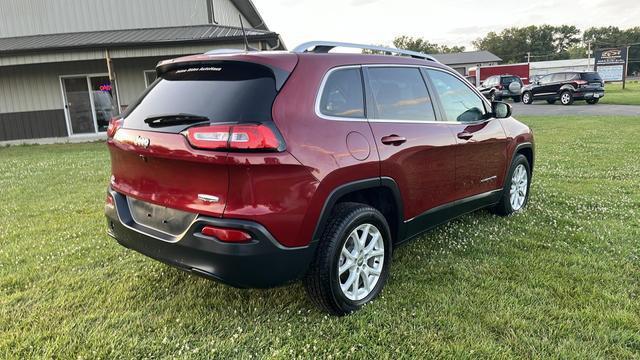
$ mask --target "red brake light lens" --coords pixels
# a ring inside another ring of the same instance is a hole
[[[122,127],[124,119],[117,117],[113,117],[115,118],[111,118],[107,129],[107,134],[108,138],[113,138],[115,135],[118,129]]]
[[[225,242],[234,243],[240,243],[247,242],[251,240],[251,235],[243,231],[234,229],[221,228],[210,226],[205,226],[201,232],[203,235],[210,236],[214,237],[221,241]]]
[[[190,128],[184,132],[190,144],[196,148],[213,150],[218,149],[253,150],[278,150],[281,145],[280,141],[274,131],[269,127],[262,124],[251,124],[247,125],[217,125],[197,127]]]
[[[588,83],[588,81],[582,80],[576,80],[576,84],[579,85],[587,85]]]

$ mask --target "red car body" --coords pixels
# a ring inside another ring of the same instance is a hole
[[[230,61],[264,65],[282,77],[276,81],[280,87],[271,109],[273,125],[285,148],[281,151],[256,152],[196,149],[184,134],[129,128],[126,116],[114,124],[114,135],[108,139],[113,175],[109,188],[106,210],[110,234],[125,246],[180,268],[239,287],[270,287],[303,277],[314,255],[320,233],[333,206],[340,201],[357,199],[378,205],[389,221],[394,244],[398,244],[456,216],[496,203],[501,194],[512,158],[522,152],[533,165],[533,137],[528,127],[512,118],[493,118],[469,124],[440,121],[425,123],[327,120],[316,112],[316,103],[323,80],[333,68],[348,66],[387,65],[437,69],[458,76],[446,66],[434,62],[404,57],[346,54],[244,53],[228,55],[198,55],[162,62],[158,67],[159,77],[171,69],[209,63],[224,64]],[[180,234],[162,234],[133,220],[129,213],[127,198],[198,215]],[[250,235],[251,242],[227,242],[202,234],[205,226],[244,231]],[[202,201],[200,194],[215,194],[216,202]]]

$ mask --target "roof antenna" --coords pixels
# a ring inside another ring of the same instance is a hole
[[[253,48],[249,45],[248,39],[246,33],[241,14],[239,14],[240,25],[242,30],[245,46],[245,51],[258,51],[257,49]]]

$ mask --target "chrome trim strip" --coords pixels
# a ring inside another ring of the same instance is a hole
[[[497,175],[496,177],[495,175],[481,180],[480,179],[480,183],[484,183],[497,179]]]
[[[293,49],[293,53],[299,53],[314,52],[313,50],[309,51],[310,47],[314,49],[318,47],[326,48],[330,50],[337,47],[342,47],[359,49],[377,51],[392,53],[409,56],[415,58],[427,60],[439,63],[439,61],[434,57],[430,55],[418,52],[402,49],[371,45],[343,42],[321,41],[311,41],[299,45]]]
[[[215,203],[219,202],[219,197],[211,195],[205,194],[198,194],[198,199],[202,201],[211,203]]]

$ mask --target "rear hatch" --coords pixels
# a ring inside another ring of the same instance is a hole
[[[227,155],[229,151],[251,151],[247,146],[252,144],[253,129],[272,129],[277,133],[271,117],[272,105],[279,90],[295,63],[285,70],[268,65],[226,57],[222,59],[211,59],[200,56],[194,61],[169,62],[159,67],[158,78],[122,115],[108,141],[111,156],[112,170],[111,186],[114,190],[143,202],[128,202],[145,208],[145,202],[168,208],[220,217],[224,212],[229,184],[229,173]],[[238,140],[244,147],[233,149],[229,147],[232,135]],[[249,127],[248,131],[237,136],[229,129]],[[151,217],[151,211],[145,209],[140,213],[148,213]],[[272,151],[284,151],[282,147]],[[204,129],[197,134],[196,129]]]
[[[580,75],[581,80],[583,80],[587,82],[587,83],[585,87],[592,88],[600,88],[604,87],[604,82],[600,76],[599,73],[595,72],[584,72],[586,73],[581,73],[581,77]]]
[[[505,91],[505,93],[509,93],[508,92],[519,95],[522,87],[522,82],[520,78],[516,76],[502,76],[500,80],[501,82],[502,87]]]

